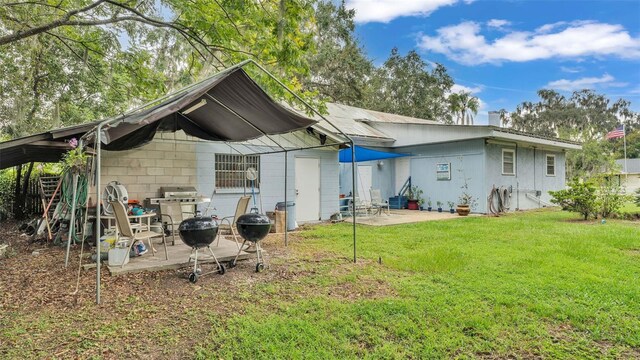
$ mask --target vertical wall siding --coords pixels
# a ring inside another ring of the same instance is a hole
[[[516,175],[502,175],[502,149],[516,149],[515,144],[486,144],[486,176],[488,184],[487,195],[492,186],[501,187],[512,187],[511,210],[520,209],[530,209],[540,207],[544,205],[528,197],[526,194],[535,195],[536,190],[541,191],[541,200],[548,203],[551,198],[547,191],[563,189],[565,185],[565,152],[552,152],[540,149],[526,148],[518,146],[516,157]],[[556,176],[546,176],[546,154],[553,154],[556,158]]]

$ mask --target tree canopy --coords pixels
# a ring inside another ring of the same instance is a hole
[[[382,66],[374,70],[367,89],[368,93],[363,105],[369,109],[436,121],[451,122],[452,118],[447,98],[453,84],[452,78],[448,75],[445,67],[440,64],[431,65],[426,63],[415,51],[409,51],[406,56],[400,55],[397,48],[393,48],[389,57]]]
[[[537,92],[540,100],[536,102],[526,101],[517,106],[516,110],[511,113],[502,111],[502,120],[505,125],[515,129],[538,135],[556,137],[579,141],[586,141],[602,139],[607,132],[613,129],[620,123],[624,123],[629,130],[637,127],[640,120],[639,115],[630,110],[630,102],[621,98],[613,102],[604,95],[588,89],[573,92],[569,98],[553,90],[542,89]]]
[[[55,1],[6,3],[0,10],[0,92],[4,95],[0,101],[0,126],[3,132],[15,137],[57,126],[89,121],[113,115],[179,87],[209,75],[220,69],[248,58],[252,58],[265,65],[283,79],[287,85],[307,96],[298,79],[308,76],[309,69],[305,54],[314,49],[312,27],[313,9],[311,1],[264,0],[260,2],[208,0],[188,1],[123,0],[68,0]]]

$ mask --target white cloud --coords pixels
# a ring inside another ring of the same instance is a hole
[[[593,89],[597,87],[605,88],[612,87],[623,87],[629,84],[626,83],[616,82],[614,77],[608,74],[604,74],[600,77],[585,77],[573,80],[563,79],[549,82],[545,87],[565,91],[572,91],[586,89]]]
[[[492,19],[487,22],[487,26],[498,29],[511,25],[511,22],[507,20],[501,19]]]
[[[424,35],[419,38],[418,47],[425,51],[441,53],[456,61],[464,64],[473,65],[486,63],[519,62],[555,58],[579,58],[589,56],[615,56],[621,58],[633,59],[640,58],[640,38],[633,38],[622,25],[593,22],[580,21],[569,23],[558,23],[545,25],[533,31],[511,31],[501,37],[488,41],[481,33],[481,25],[475,22],[468,21],[438,29],[436,36],[428,36]]]
[[[346,8],[356,10],[355,21],[359,23],[376,22],[387,23],[398,17],[407,16],[418,16],[425,17],[429,15],[440,7],[453,5],[460,2],[460,0],[347,0],[346,4]],[[473,0],[463,0],[464,3],[469,4]]]
[[[465,85],[454,84],[451,89],[451,92],[454,93],[467,92],[472,94],[476,94],[482,91],[484,87],[480,86],[472,87],[463,86]]]
[[[569,73],[576,73],[584,71],[584,68],[579,66],[573,67],[562,66],[560,67],[561,71]]]

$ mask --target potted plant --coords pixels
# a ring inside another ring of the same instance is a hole
[[[69,141],[69,145],[73,148],[63,155],[61,162],[62,168],[63,166],[63,171],[77,174],[82,173],[83,169],[85,168],[88,156],[83,150],[82,148],[78,147],[78,142],[74,137]]]
[[[454,208],[455,203],[453,201],[449,201],[446,203],[448,203],[450,210],[449,210],[451,214],[454,214],[455,211]]]
[[[468,189],[468,184],[465,178],[465,184],[461,187],[462,193],[459,198],[459,203],[456,209],[457,213],[461,216],[467,216],[473,208],[474,209],[477,203],[474,197],[470,193]]]
[[[414,185],[409,188],[408,194],[407,194],[409,198],[408,201],[408,209],[411,210],[419,210],[420,205],[424,202],[421,195],[423,194],[423,192],[419,187]]]
[[[427,205],[428,205],[427,209],[429,212],[432,211],[432,202],[429,198],[427,201]]]
[[[443,209],[442,208],[443,203],[440,201],[438,201],[436,202],[438,211],[439,212],[441,213]]]

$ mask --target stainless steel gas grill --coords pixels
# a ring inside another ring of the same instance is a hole
[[[196,210],[196,205],[200,203],[205,203],[211,200],[200,195],[199,195],[194,186],[184,186],[182,187],[161,187],[160,190],[161,198],[148,198],[149,205],[158,206],[162,202],[179,202],[182,208],[182,212],[186,213],[195,214]]]

